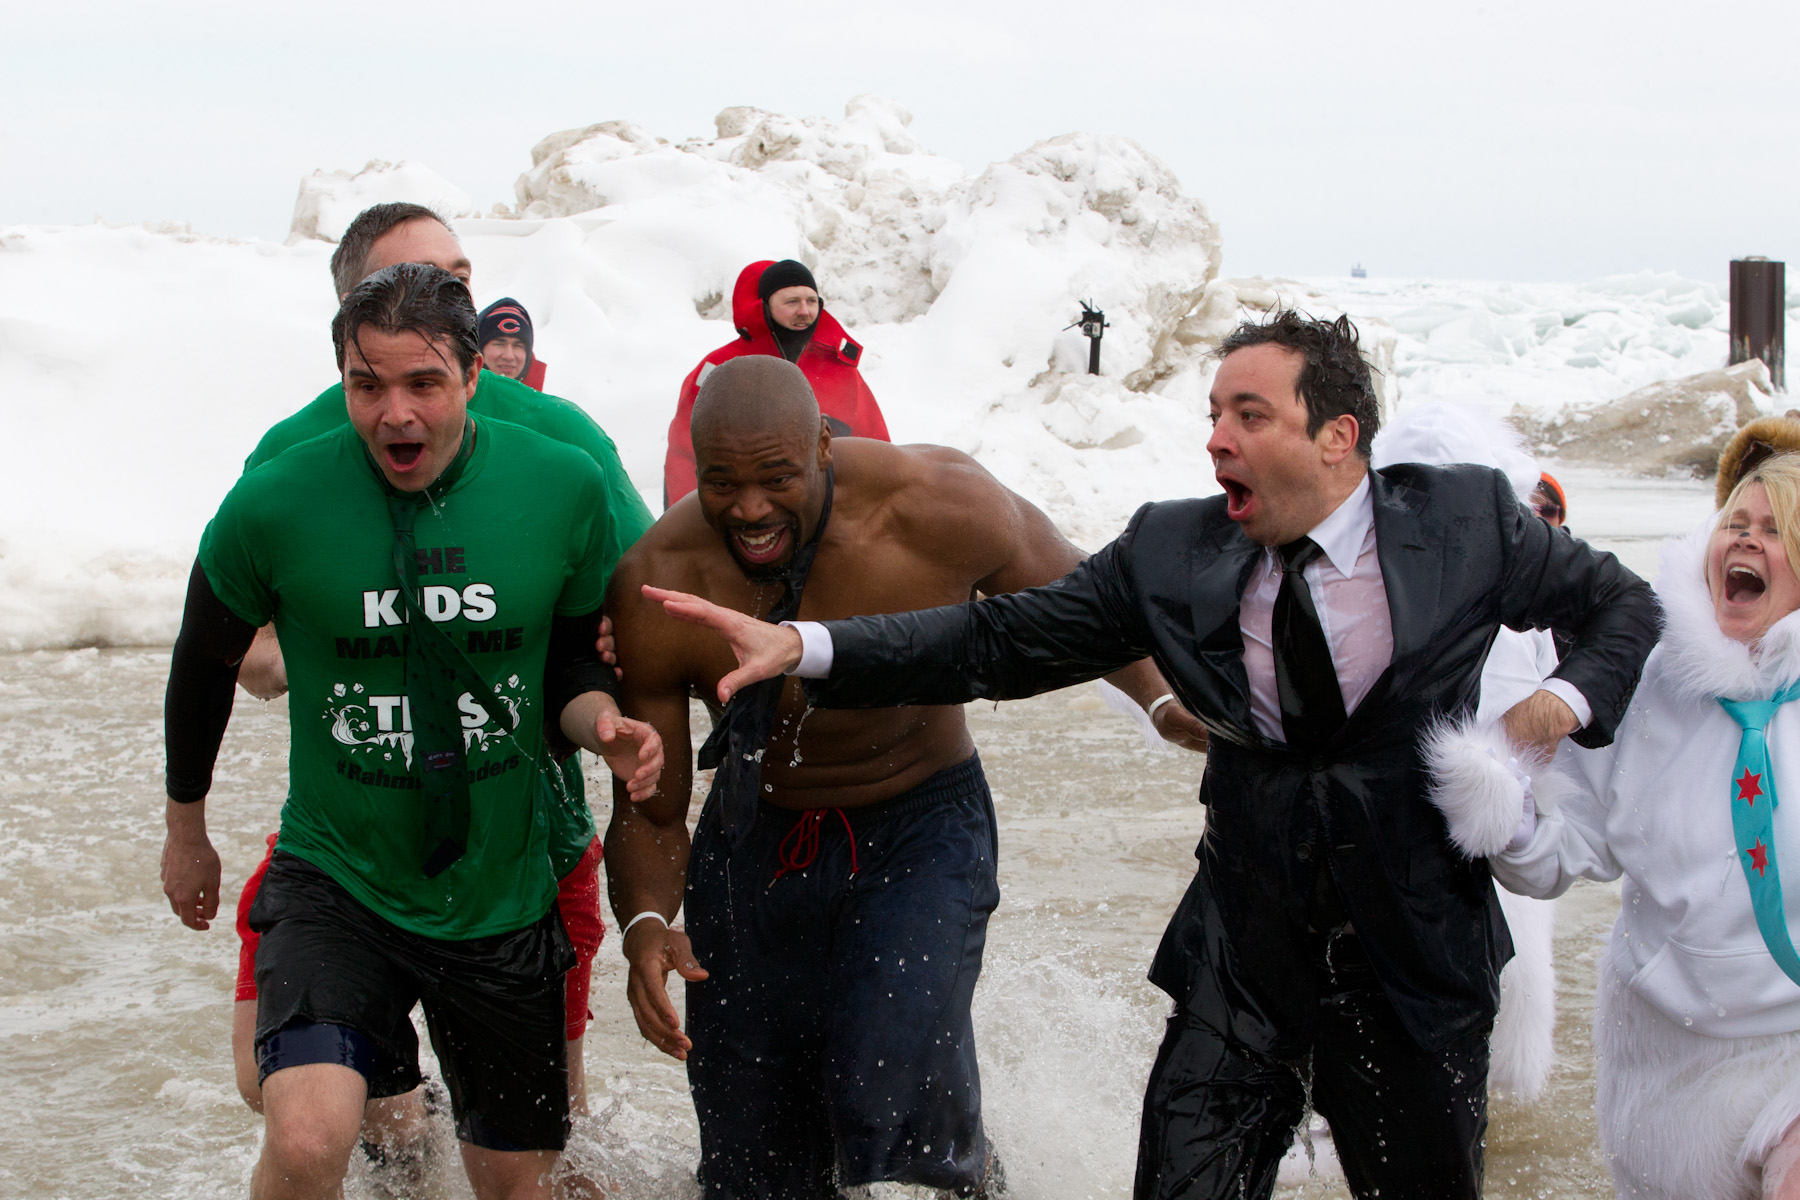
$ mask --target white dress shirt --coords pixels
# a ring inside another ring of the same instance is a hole
[[[1353,493],[1307,535],[1323,550],[1303,570],[1332,658],[1347,716],[1353,713],[1391,662],[1393,651],[1391,618],[1377,554],[1371,482],[1366,473]],[[1284,741],[1271,642],[1272,610],[1282,579],[1281,559],[1273,548],[1266,548],[1241,597],[1239,614],[1244,663],[1249,680],[1252,717],[1261,732],[1274,741]],[[821,622],[782,622],[800,632],[803,656],[791,674],[801,678],[824,678],[830,674],[833,657],[831,638]],[[1581,727],[1591,719],[1591,708],[1577,688],[1562,679],[1546,679],[1541,686],[1568,703]]]

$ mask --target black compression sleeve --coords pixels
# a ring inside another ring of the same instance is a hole
[[[579,695],[599,690],[617,699],[618,689],[613,669],[601,659],[596,645],[601,613],[597,611],[579,616],[553,616],[546,662],[544,684],[545,706],[545,736],[560,759],[575,749],[561,732],[560,717],[564,708]]]
[[[185,803],[201,800],[211,788],[213,767],[232,708],[239,665],[255,636],[256,628],[232,612],[215,594],[197,561],[191,572],[181,629],[174,648],[165,699],[166,788],[169,798]]]

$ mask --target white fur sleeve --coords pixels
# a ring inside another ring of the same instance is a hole
[[[1619,878],[1622,869],[1611,852],[1606,835],[1606,809],[1580,765],[1569,760],[1591,752],[1565,750],[1552,765],[1532,770],[1533,785],[1540,811],[1536,828],[1526,845],[1491,855],[1487,861],[1497,882],[1511,892],[1549,899],[1561,895],[1578,877],[1605,882]],[[1609,753],[1598,756],[1610,762]]]

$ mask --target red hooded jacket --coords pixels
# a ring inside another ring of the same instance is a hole
[[[664,489],[665,507],[696,489],[696,468],[690,433],[690,418],[701,380],[716,365],[742,355],[763,354],[780,357],[782,352],[767,324],[758,290],[760,278],[773,259],[750,264],[740,273],[733,292],[733,319],[740,337],[708,354],[682,383],[677,411],[669,427]],[[834,434],[891,440],[883,415],[858,369],[863,347],[822,307],[811,337],[796,361],[811,385],[823,415],[832,419]]]

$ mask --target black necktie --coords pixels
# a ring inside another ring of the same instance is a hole
[[[1271,638],[1276,680],[1285,741],[1296,748],[1313,749],[1325,743],[1344,724],[1346,714],[1330,648],[1322,630],[1310,590],[1302,574],[1305,566],[1323,552],[1309,537],[1276,548],[1283,565],[1283,579],[1273,608]]]
[[[720,798],[723,822],[731,848],[736,849],[753,825],[761,792],[762,758],[786,680],[778,676],[741,689],[732,698],[697,755],[700,769],[717,769],[713,786]],[[832,510],[833,474],[827,469],[825,496],[818,525],[810,539],[799,549],[784,576],[785,591],[764,619],[774,624],[796,618],[806,580]]]

